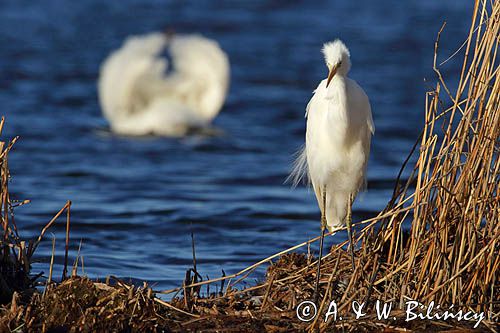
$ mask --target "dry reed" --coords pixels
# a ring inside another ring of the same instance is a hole
[[[426,94],[425,122],[421,136],[410,155],[418,153],[418,159],[407,182],[403,184],[398,177],[392,199],[377,217],[357,224],[368,224],[358,234],[357,241],[361,248],[356,251],[356,270],[352,272],[342,243],[333,247],[325,259],[321,269],[322,295],[319,312],[326,311],[325,306],[335,299],[339,312],[349,309],[354,300],[372,306],[377,300],[392,301],[402,310],[408,300],[416,300],[425,305],[433,301],[444,309],[453,305],[455,309],[486,314],[483,329],[495,330],[500,313],[500,288],[498,271],[500,264],[500,206],[499,202],[500,172],[500,109],[500,70],[497,57],[500,23],[500,1],[476,1],[469,35],[465,44],[463,64],[456,92],[450,91],[437,64],[439,40],[444,27],[439,32],[435,43],[434,68],[438,80],[434,88]],[[221,297],[199,299],[198,295],[188,294],[193,311],[201,312],[208,307],[227,314],[236,313],[234,306],[220,305],[232,301],[244,308],[297,320],[293,312],[298,302],[310,298],[315,274],[314,264],[310,259],[287,255],[269,269],[264,283],[244,291],[232,290]],[[323,322],[319,316],[306,329],[322,331],[333,329],[357,330],[361,328],[378,330],[382,327],[411,327],[410,323],[397,321],[393,323],[377,323],[372,316],[367,316],[365,321],[346,319],[342,322]],[[310,243],[305,242],[263,260],[235,274],[209,281],[197,282],[197,286],[246,275],[260,265]],[[427,325],[445,328],[454,326],[442,321],[419,322],[420,330]],[[263,309],[248,300],[257,295],[263,297]],[[295,329],[305,329],[304,325],[296,322]],[[409,156],[400,173],[408,168]],[[400,318],[404,313],[395,311],[395,316]]]
[[[341,320],[325,322],[320,315],[308,323],[297,320],[296,309],[300,302],[312,298],[316,274],[314,257],[294,252],[317,241],[319,237],[292,247],[269,257],[234,274],[203,282],[195,268],[189,271],[182,287],[156,293],[175,294],[170,303],[160,299],[146,285],[137,289],[115,278],[115,283],[100,284],[74,277],[58,286],[50,285],[43,295],[35,295],[25,307],[20,305],[14,290],[33,285],[28,276],[31,256],[49,227],[66,211],[66,263],[69,237],[69,201],[42,231],[40,237],[27,247],[18,237],[8,193],[8,178],[7,155],[15,140],[8,144],[0,142],[2,224],[4,231],[2,246],[2,291],[4,283],[11,286],[20,274],[24,280],[23,286],[12,286],[6,296],[12,298],[11,305],[0,323],[10,329],[24,325],[28,328],[46,330],[56,327],[74,331],[89,331],[97,327],[110,330],[131,330],[135,329],[181,331],[232,331],[247,332],[329,331],[432,330],[436,331],[472,328],[473,323],[432,319],[408,322],[404,320],[404,303],[412,299],[428,305],[433,301],[443,309],[453,305],[457,309],[484,313],[486,317],[478,329],[496,332],[500,311],[500,288],[498,271],[500,264],[500,197],[500,109],[500,67],[497,62],[500,22],[500,1],[482,1],[476,0],[469,35],[461,51],[464,55],[460,79],[454,93],[449,89],[437,64],[438,47],[443,25],[435,44],[434,68],[437,78],[436,86],[427,93],[423,130],[397,178],[393,196],[383,211],[375,217],[358,223],[356,265],[353,272],[349,255],[343,248],[346,242],[336,245],[323,257],[320,281],[320,298],[318,313],[323,314],[334,300],[339,312],[348,314],[353,302],[365,303],[366,310],[380,300],[397,305],[391,313],[395,320],[379,321],[372,312],[359,319],[347,315]],[[270,263],[264,282],[243,290],[235,289],[236,285],[264,263]],[[75,299],[75,295],[82,295],[76,311],[66,299]],[[409,169],[410,156],[418,153],[416,165]],[[401,182],[400,177],[407,170],[411,175],[406,183]],[[51,316],[61,326],[50,326],[46,316]],[[209,285],[217,285],[216,292],[210,293]],[[206,296],[201,296],[201,287],[207,287]],[[108,326],[103,326],[106,318],[111,318]]]

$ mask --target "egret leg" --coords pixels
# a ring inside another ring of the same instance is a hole
[[[326,217],[326,185],[322,192],[323,209],[321,209],[321,234],[320,241],[319,254],[317,268],[316,278],[314,294],[314,300],[315,304],[318,304],[319,292],[320,269],[321,265],[323,248],[324,237],[325,235],[327,222]]]
[[[353,197],[352,193],[349,197],[348,215],[347,216],[346,222],[349,241],[349,245],[351,257],[353,272],[355,269],[354,250],[354,246],[352,234],[352,209],[353,201]]]

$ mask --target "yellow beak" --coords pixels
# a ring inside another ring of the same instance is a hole
[[[326,87],[328,87],[328,86],[335,75],[337,71],[339,66],[340,66],[340,63],[335,64],[337,65],[332,66],[332,67],[329,72],[327,80],[327,84]]]

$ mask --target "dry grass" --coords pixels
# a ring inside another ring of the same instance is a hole
[[[0,141],[0,211],[2,226],[0,245],[0,300],[1,304],[9,302],[12,298],[14,291],[23,291],[26,293],[33,290],[35,278],[29,276],[31,260],[31,256],[29,250],[32,244],[27,245],[25,241],[20,238],[14,216],[14,208],[30,202],[26,200],[22,202],[11,200],[9,193],[9,182],[10,176],[8,164],[8,155],[18,138],[16,137],[8,143]],[[4,125],[4,117],[0,122],[0,135]]]
[[[497,57],[500,23],[500,2],[476,1],[469,35],[465,46],[462,71],[456,92],[450,91],[436,63],[440,33],[435,44],[434,70],[438,78],[435,88],[427,93],[424,128],[412,154],[418,153],[418,159],[407,182],[402,184],[398,178],[393,197],[383,211],[375,218],[357,224],[366,225],[358,234],[357,240],[361,245],[356,254],[356,270],[352,272],[342,244],[333,247],[322,265],[322,308],[335,299],[340,311],[349,309],[352,301],[365,302],[369,307],[377,300],[392,301],[402,309],[406,301],[414,299],[426,305],[432,301],[444,308],[451,306],[469,311],[484,312],[488,320],[482,327],[493,330],[500,314],[499,254],[500,240],[500,207],[499,200],[500,172],[499,144],[500,132],[500,71]],[[254,292],[228,291],[220,300],[235,298],[244,294],[249,297],[261,294],[264,298],[264,312],[279,312],[284,316],[295,317],[293,312],[298,302],[310,298],[315,274],[314,263],[308,258],[305,264],[282,271],[277,276],[271,267],[264,283],[253,288]],[[345,329],[359,329],[363,321],[325,322],[316,320],[306,328],[325,330],[341,326]],[[186,293],[186,297],[192,297],[190,309],[198,313],[197,304],[217,304],[218,300],[198,300],[194,293]],[[368,316],[367,327],[373,329],[396,324],[376,323]],[[254,269],[255,265],[229,277],[236,280]],[[217,282],[224,278],[196,283],[198,287],[206,283]],[[442,323],[429,321],[428,325],[447,326]],[[306,245],[302,243],[278,255]],[[404,227],[411,223],[411,230],[405,233]],[[256,265],[272,260],[276,255],[262,261]],[[295,262],[294,258],[288,257],[282,260]],[[303,325],[296,324],[296,329],[304,329]],[[253,311],[262,311],[258,306]],[[403,323],[404,328],[412,325]]]
[[[47,229],[66,211],[67,245],[69,240],[69,201],[42,231],[38,239],[27,246],[19,237],[12,212],[14,205],[9,198],[7,155],[15,140],[9,144],[0,143],[2,224],[3,228],[1,277],[0,284],[3,300],[13,300],[0,319],[0,328],[5,330],[18,328],[32,330],[92,331],[97,328],[104,331],[152,331],[164,329],[168,331],[232,331],[245,332],[264,331],[277,332],[300,331],[349,331],[446,330],[465,331],[475,323],[428,320],[404,321],[404,303],[412,299],[428,305],[432,300],[444,310],[453,304],[456,310],[484,312],[486,317],[478,329],[485,331],[496,331],[500,313],[500,285],[499,281],[500,249],[500,157],[500,68],[497,62],[500,22],[500,1],[476,1],[469,35],[461,51],[464,55],[462,73],[455,92],[450,91],[437,64],[437,56],[440,31],[435,46],[434,68],[439,82],[427,93],[424,126],[421,136],[410,154],[419,155],[413,168],[404,162],[400,175],[406,170],[412,174],[406,183],[397,179],[393,197],[382,212],[376,217],[357,223],[356,269],[352,271],[349,254],[343,249],[344,243],[336,245],[323,257],[320,281],[319,313],[324,313],[333,299],[337,304],[339,313],[347,313],[342,321],[323,321],[320,316],[308,323],[301,323],[296,316],[296,307],[302,301],[312,299],[314,281],[316,277],[315,258],[292,252],[317,241],[319,237],[271,256],[237,273],[202,282],[195,269],[188,271],[184,286],[156,293],[174,295],[170,302],[161,301],[149,287],[136,288],[119,281],[101,284],[75,277],[57,285],[49,283],[43,295],[35,294],[23,302],[14,291],[32,290],[33,280],[28,276],[31,257]],[[376,320],[374,311],[357,320],[348,315],[353,301],[366,304],[365,309],[372,308],[377,300],[394,303],[393,320]],[[248,278],[256,268],[270,262],[265,281],[244,290],[237,290],[238,283]]]
[[[63,207],[42,230],[38,238],[27,242],[20,237],[14,216],[14,209],[30,202],[28,200],[19,201],[10,199],[9,186],[10,174],[8,164],[8,157],[9,153],[18,139],[17,136],[9,142],[0,141],[0,198],[2,230],[2,235],[0,251],[1,260],[0,265],[0,305],[9,302],[12,298],[14,292],[21,291],[25,294],[29,290],[34,291],[35,284],[40,275],[36,276],[30,276],[30,270],[33,255],[37,247],[42,240],[46,232],[65,211],[66,213],[66,245],[64,270],[62,279],[66,278],[67,268],[70,219],[70,210],[71,202],[68,201]],[[2,116],[0,123],[0,135],[2,132],[5,120]],[[52,264],[50,269],[52,273]]]

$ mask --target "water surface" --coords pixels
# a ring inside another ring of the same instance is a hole
[[[294,153],[304,141],[304,110],[314,88],[328,74],[319,51],[323,42],[340,36],[352,51],[352,75],[366,90],[371,100],[376,127],[368,173],[369,191],[355,205],[355,220],[372,216],[385,205],[391,195],[393,183],[401,164],[421,129],[425,92],[435,79],[432,69],[434,39],[443,21],[447,20],[440,59],[444,60],[457,49],[468,31],[470,6],[453,0],[376,1],[171,1],[40,1],[3,0],[0,6],[0,104],[7,119],[3,137],[21,136],[10,157],[12,198],[31,199],[32,203],[15,210],[22,237],[34,237],[68,199],[72,200],[71,259],[81,239],[86,274],[94,278],[110,275],[152,281],[158,289],[178,286],[191,262],[190,228],[195,233],[199,271],[217,278],[223,269],[230,274],[270,255],[316,236],[319,231],[319,214],[313,194],[303,186],[293,190],[284,184]],[[227,102],[214,125],[224,133],[218,136],[193,136],[181,139],[120,137],[111,135],[98,107],[96,81],[101,61],[128,36],[161,29],[168,26],[185,33],[199,32],[217,40],[231,58],[232,84]],[[64,225],[63,221],[52,229],[57,239],[56,274],[61,273],[64,254]],[[33,268],[48,272],[50,236],[37,253],[40,262]],[[452,81],[458,74],[460,60],[456,57],[442,69]],[[327,242],[343,240],[345,233]]]

